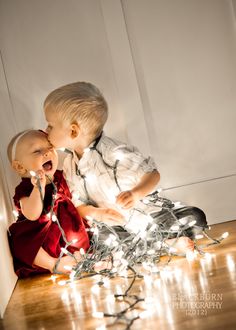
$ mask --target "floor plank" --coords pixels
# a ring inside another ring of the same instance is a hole
[[[166,330],[199,329],[203,330],[218,329],[236,329],[236,221],[213,225],[210,234],[215,237],[219,236],[227,230],[230,234],[221,244],[207,248],[207,252],[211,253],[211,258],[207,259],[198,257],[195,261],[189,261],[185,258],[175,257],[171,262],[167,272],[162,272],[152,277],[148,276],[135,282],[131,292],[142,297],[150,297],[150,303],[139,303],[140,309],[137,313],[147,310],[151,313],[146,318],[135,321],[131,329],[162,329]],[[105,325],[111,324],[114,319],[100,319],[92,317],[93,312],[98,311],[115,312],[127,306],[124,302],[119,304],[111,299],[111,294],[122,292],[127,288],[130,283],[130,279],[115,278],[111,280],[106,287],[99,288],[98,292],[90,291],[96,282],[95,278],[84,279],[76,282],[72,285],[61,286],[53,282],[50,276],[45,275],[18,281],[17,285],[0,325],[3,329],[10,330],[39,329],[37,330],[66,329],[71,330],[96,329],[101,330],[106,329]],[[108,329],[125,329],[124,324],[116,324]],[[58,276],[56,281],[61,280],[62,276]]]

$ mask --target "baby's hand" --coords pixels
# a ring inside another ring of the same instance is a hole
[[[37,170],[39,171],[35,172],[36,175],[31,177],[31,184],[32,182],[33,186],[38,187],[39,182],[42,188],[44,188],[46,184],[46,178],[45,174],[43,170]]]
[[[79,260],[80,260],[81,256],[78,250],[74,254],[76,258],[76,260],[72,257],[70,256],[66,256],[62,257],[58,265],[56,270],[59,272],[68,273],[70,273],[72,268],[76,265]],[[66,268],[64,267],[67,266]],[[77,260],[77,262],[75,261]]]
[[[121,192],[117,197],[116,199],[116,203],[122,207],[122,208],[126,209],[130,209],[130,208],[134,207],[135,204],[137,200],[137,198],[133,191],[132,190],[128,190],[128,191]]]
[[[123,225],[125,219],[123,215],[117,211],[109,208],[98,208],[97,211],[97,216],[96,220],[103,222],[109,225]]]

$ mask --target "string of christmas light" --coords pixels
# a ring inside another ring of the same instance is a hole
[[[49,219],[57,224],[61,232],[65,245],[61,250],[60,255],[57,260],[53,270],[54,273],[58,273],[57,268],[63,255],[69,255],[75,259],[76,264],[72,269],[68,280],[58,282],[61,285],[92,276],[100,276],[99,280],[94,287],[103,285],[106,281],[118,276],[131,279],[131,283],[124,293],[114,294],[114,298],[118,305],[121,302],[126,303],[127,307],[118,312],[111,313],[101,312],[94,312],[93,317],[105,317],[114,318],[114,324],[121,321],[125,323],[128,330],[136,320],[146,315],[144,312],[128,317],[132,311],[136,310],[139,303],[146,299],[130,293],[137,278],[141,278],[147,274],[157,274],[168,265],[174,255],[181,255],[175,250],[175,245],[179,237],[191,233],[194,241],[194,252],[185,254],[189,260],[194,259],[197,254],[204,257],[207,253],[203,250],[212,244],[218,244],[229,235],[225,232],[220,238],[216,239],[211,237],[206,231],[208,227],[199,227],[194,219],[194,213],[192,214],[190,209],[180,211],[176,210],[176,203],[166,198],[159,196],[159,190],[147,196],[142,200],[143,204],[151,206],[158,211],[149,214],[141,209],[135,208],[136,213],[146,217],[148,225],[144,228],[141,228],[137,234],[125,232],[125,237],[119,234],[114,228],[96,220],[97,219],[88,218],[93,223],[88,230],[92,235],[90,247],[86,252],[80,248],[81,259],[78,261],[73,254],[69,252],[68,247],[75,242],[76,238],[72,241],[68,241],[64,231],[54,211],[54,206],[57,196],[57,189],[51,178],[47,176],[53,187],[53,196],[49,214]],[[124,159],[124,155],[120,151],[118,155],[113,167],[105,162],[102,155],[96,148],[96,142],[95,145],[87,151],[94,150],[98,152],[106,166],[112,170],[117,188],[121,191],[118,181],[117,174],[117,169],[120,162]],[[211,242],[201,245],[197,242],[200,237],[199,232],[200,228],[202,233]],[[87,194],[87,200],[90,201],[86,183],[86,176],[77,171],[84,181],[84,187]],[[157,265],[163,255],[168,256],[167,260],[162,267]],[[39,189],[42,193],[42,189],[39,178],[37,182]],[[174,238],[171,245],[167,243],[169,238]],[[104,231],[107,237],[104,241]],[[43,204],[43,196],[40,192],[41,197]],[[198,234],[194,235],[195,228]],[[36,175],[34,172],[30,175]]]

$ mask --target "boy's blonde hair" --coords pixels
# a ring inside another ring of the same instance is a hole
[[[81,129],[87,134],[95,138],[99,136],[102,131],[108,116],[108,109],[107,102],[98,88],[92,84],[87,82],[75,82],[58,88],[50,93],[45,100],[44,105],[45,114],[47,111],[59,114],[61,120],[70,122],[70,124],[75,123],[81,124]]]

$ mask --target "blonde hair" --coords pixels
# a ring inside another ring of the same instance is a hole
[[[92,84],[87,82],[75,82],[58,88],[50,93],[45,100],[44,105],[44,109],[45,113],[49,111],[58,114],[61,120],[70,122],[70,124],[75,123],[81,124],[81,129],[87,134],[95,138],[100,135],[106,122],[108,115],[108,109],[107,102],[98,88]]]

